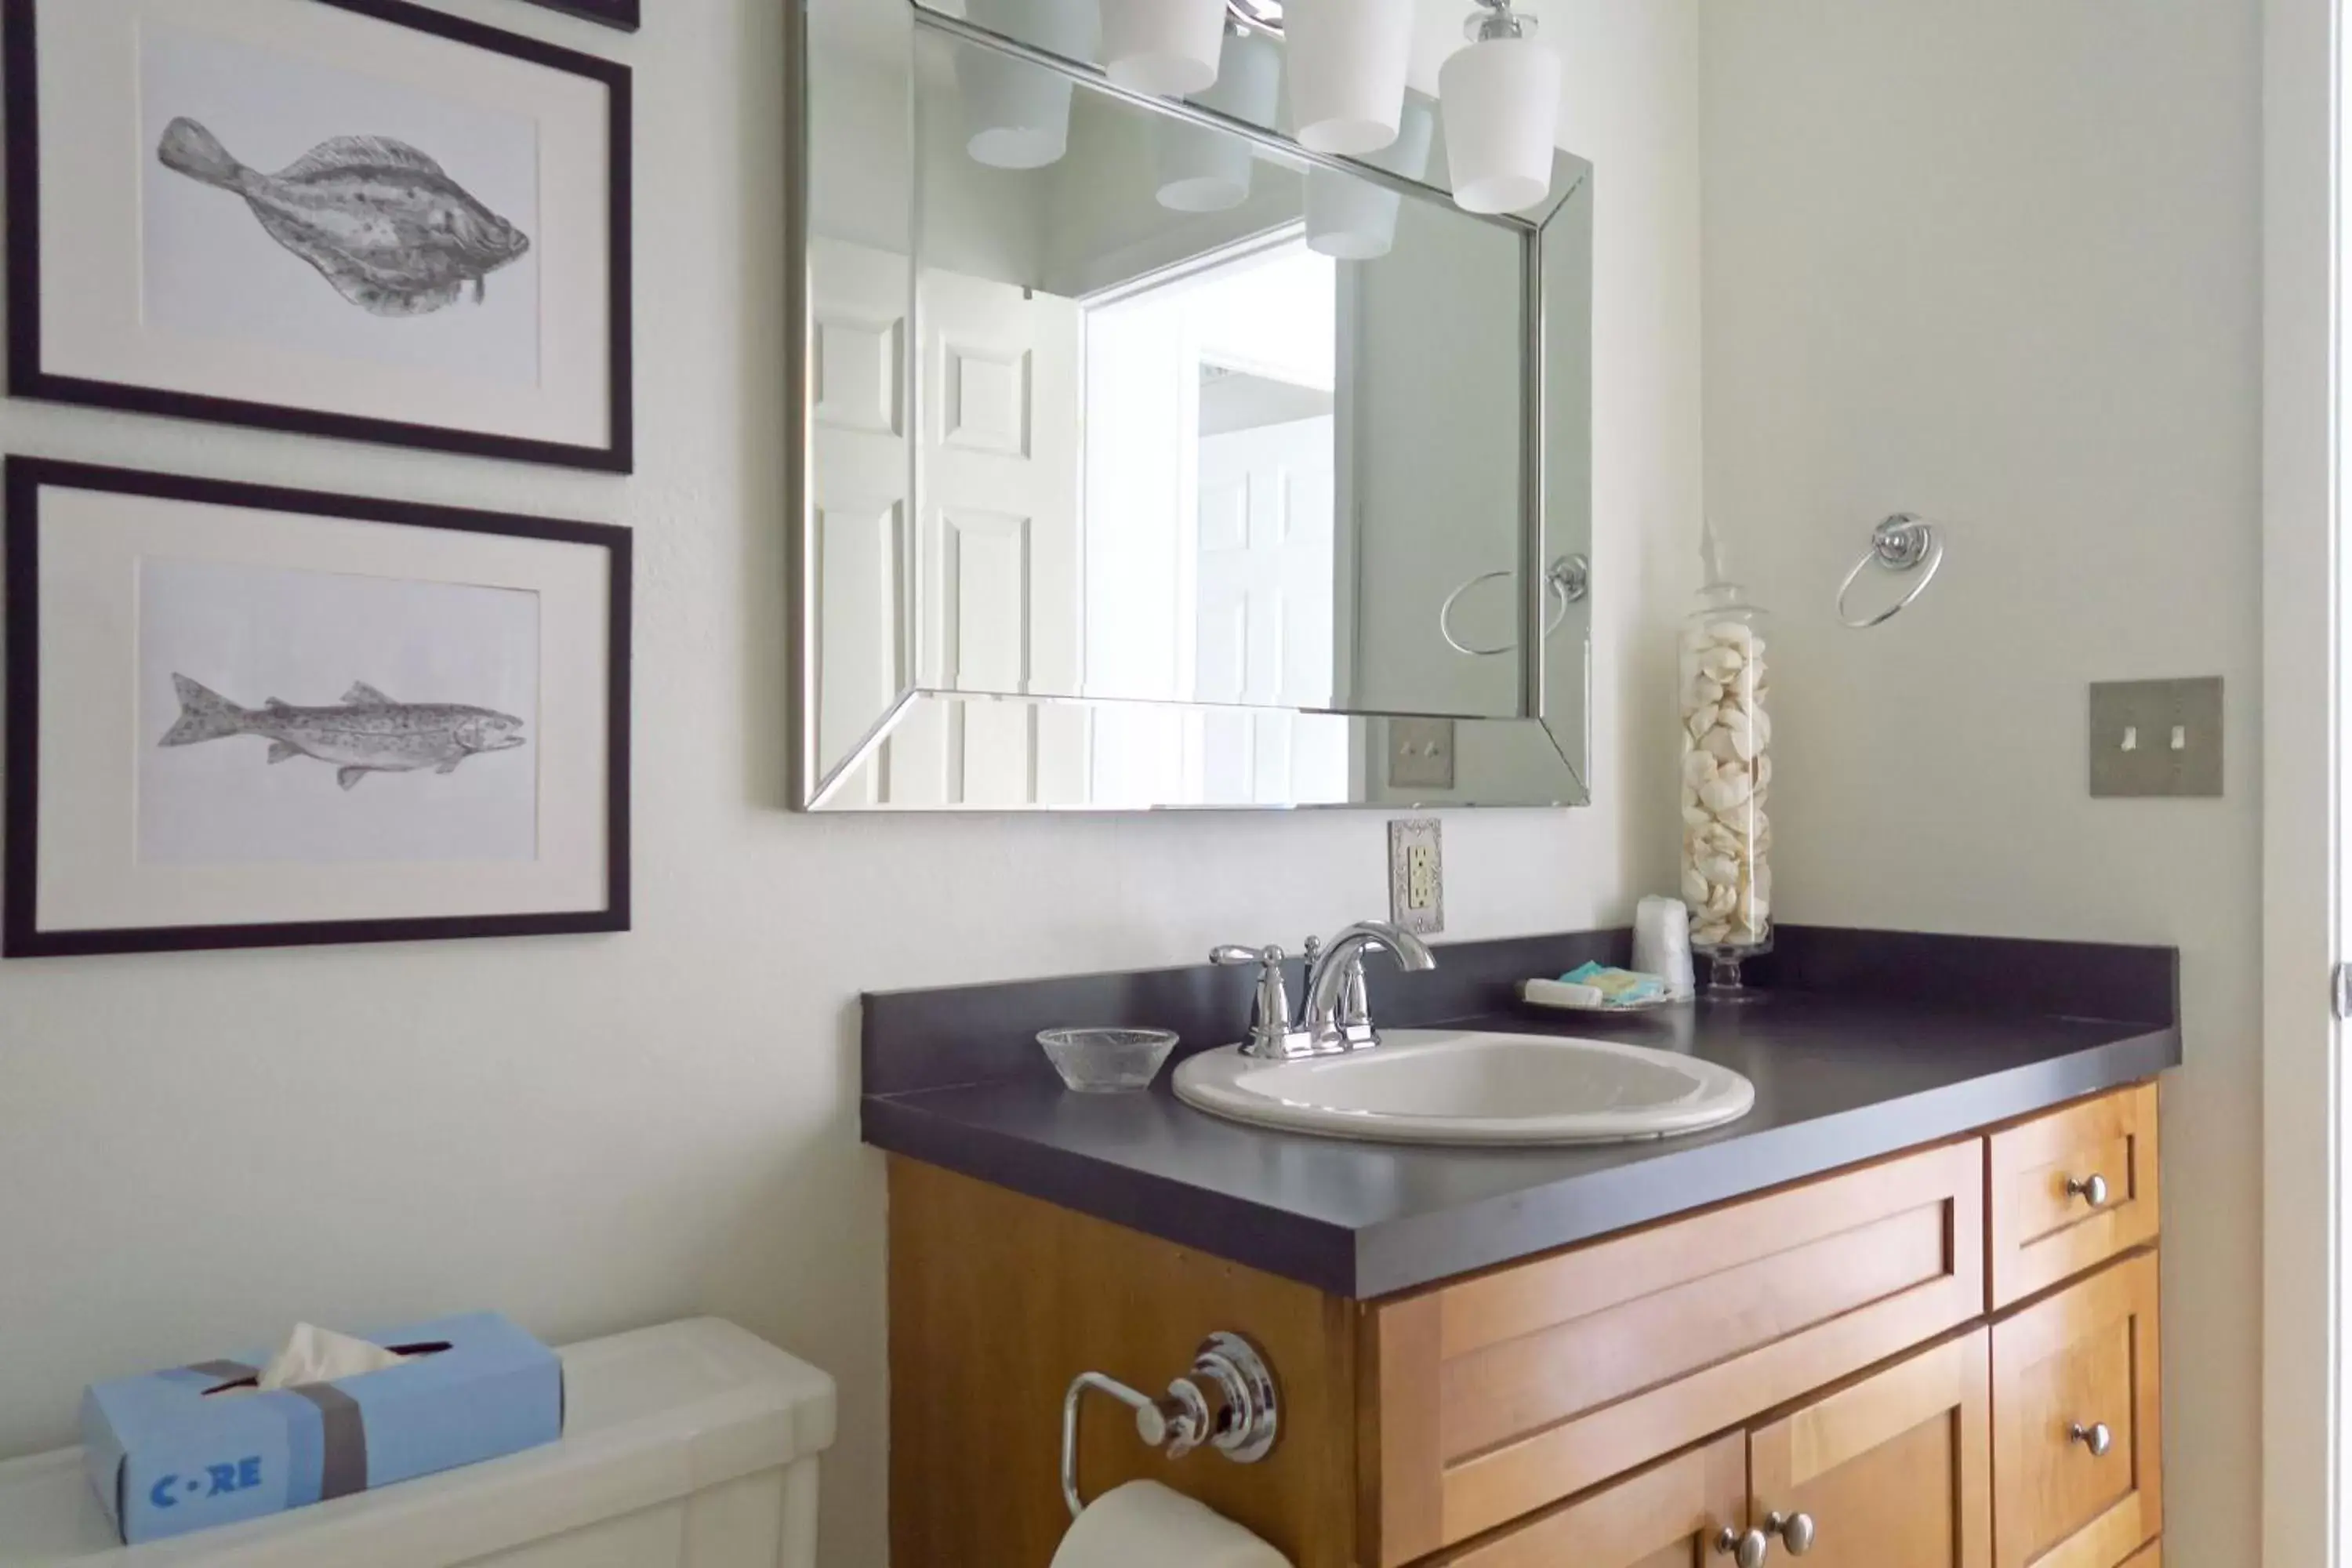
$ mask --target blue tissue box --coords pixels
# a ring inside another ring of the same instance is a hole
[[[382,1371],[307,1387],[223,1397],[222,1391],[251,1384],[267,1355],[211,1362],[89,1386],[82,1402],[81,1422],[89,1479],[125,1543],[132,1544],[268,1515],[554,1441],[562,1435],[562,1368],[555,1353],[499,1314],[480,1312],[362,1337],[414,1358]]]

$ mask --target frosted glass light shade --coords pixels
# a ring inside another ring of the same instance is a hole
[[[1225,8],[1223,0],[1101,0],[1105,69],[1113,81],[1131,90],[1177,98],[1202,91],[1217,80]]]
[[[1048,166],[1066,153],[1073,81],[1059,73],[969,44],[955,51],[955,67],[966,118],[968,153],[977,163],[1018,171]],[[1079,61],[1092,55],[1095,10],[1091,0],[970,0],[967,16],[976,24]]]
[[[1527,37],[1498,37],[1473,44],[1448,58],[1440,70],[1440,91],[1451,183],[1457,205],[1469,212],[1489,214],[1517,211],[1541,201],[1550,189],[1560,91],[1560,63],[1550,50]]]
[[[1392,249],[1402,198],[1400,194],[1339,171],[1314,166],[1307,173],[1305,220],[1308,247],[1337,259],[1362,261],[1381,258]],[[1424,103],[1412,102],[1403,107],[1397,140],[1387,149],[1366,161],[1414,179],[1424,178],[1433,140],[1434,114]]]
[[[1245,201],[1250,194],[1253,162],[1250,146],[1237,137],[1165,119],[1157,127],[1159,203],[1171,210],[1199,213],[1226,210]],[[1281,61],[1279,50],[1268,40],[1254,36],[1228,36],[1224,39],[1219,78],[1211,89],[1193,96],[1194,102],[1251,123],[1267,125],[1275,116],[1280,90]]]
[[[1397,138],[1404,98],[1413,18],[1413,0],[1286,0],[1283,12],[1293,118],[1297,140],[1307,148],[1329,154],[1360,155],[1385,148]]]

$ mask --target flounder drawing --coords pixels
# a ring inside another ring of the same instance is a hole
[[[337,765],[340,787],[350,791],[371,772],[408,772],[428,767],[446,775],[472,754],[522,746],[521,719],[464,704],[400,704],[363,682],[354,683],[338,707],[296,707],[272,697],[259,709],[246,709],[182,674],[172,678],[183,711],[158,744],[171,748],[249,733],[271,740],[267,761],[273,765],[303,755]]]
[[[157,149],[160,162],[179,174],[242,196],[269,237],[317,269],[346,300],[381,317],[425,315],[454,303],[469,282],[478,304],[485,296],[485,278],[529,251],[530,238],[454,182],[435,160],[410,145],[384,137],[344,137],[327,141],[274,176],[239,163],[204,125],[184,116],[170,122]]]

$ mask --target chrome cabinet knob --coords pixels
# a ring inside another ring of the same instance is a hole
[[[2113,1436],[2110,1428],[2104,1423],[2095,1422],[2087,1426],[2078,1423],[2072,1425],[2069,1431],[2070,1441],[2082,1443],[2095,1458],[2104,1458],[2112,1450]]]
[[[1733,1558],[1734,1568],[1764,1568],[1769,1551],[1769,1540],[1762,1531],[1751,1529],[1742,1532],[1728,1526],[1720,1531],[1714,1542],[1715,1554]]]
[[[2068,1196],[2081,1196],[2093,1208],[2102,1207],[2108,1202],[2109,1185],[2102,1174],[2095,1173],[2079,1180],[2071,1176],[2066,1179],[2064,1190]]]
[[[1815,1522],[1810,1515],[1801,1511],[1788,1515],[1776,1511],[1768,1515],[1763,1528],[1767,1534],[1779,1536],[1791,1557],[1806,1555],[1813,1546],[1816,1533]]]

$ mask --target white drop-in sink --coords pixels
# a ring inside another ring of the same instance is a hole
[[[1186,1103],[1216,1115],[1257,1125],[1368,1141],[1427,1143],[1541,1145],[1626,1141],[1683,1134],[1736,1120],[1752,1108],[1755,1089],[1747,1078],[1717,1064],[1648,1047],[1598,1039],[1447,1030],[1384,1031],[1381,1044],[1355,1053],[1288,1061],[1258,1060],[1242,1055],[1238,1047],[1201,1053],[1181,1062],[1174,1076],[1174,1089]]]

